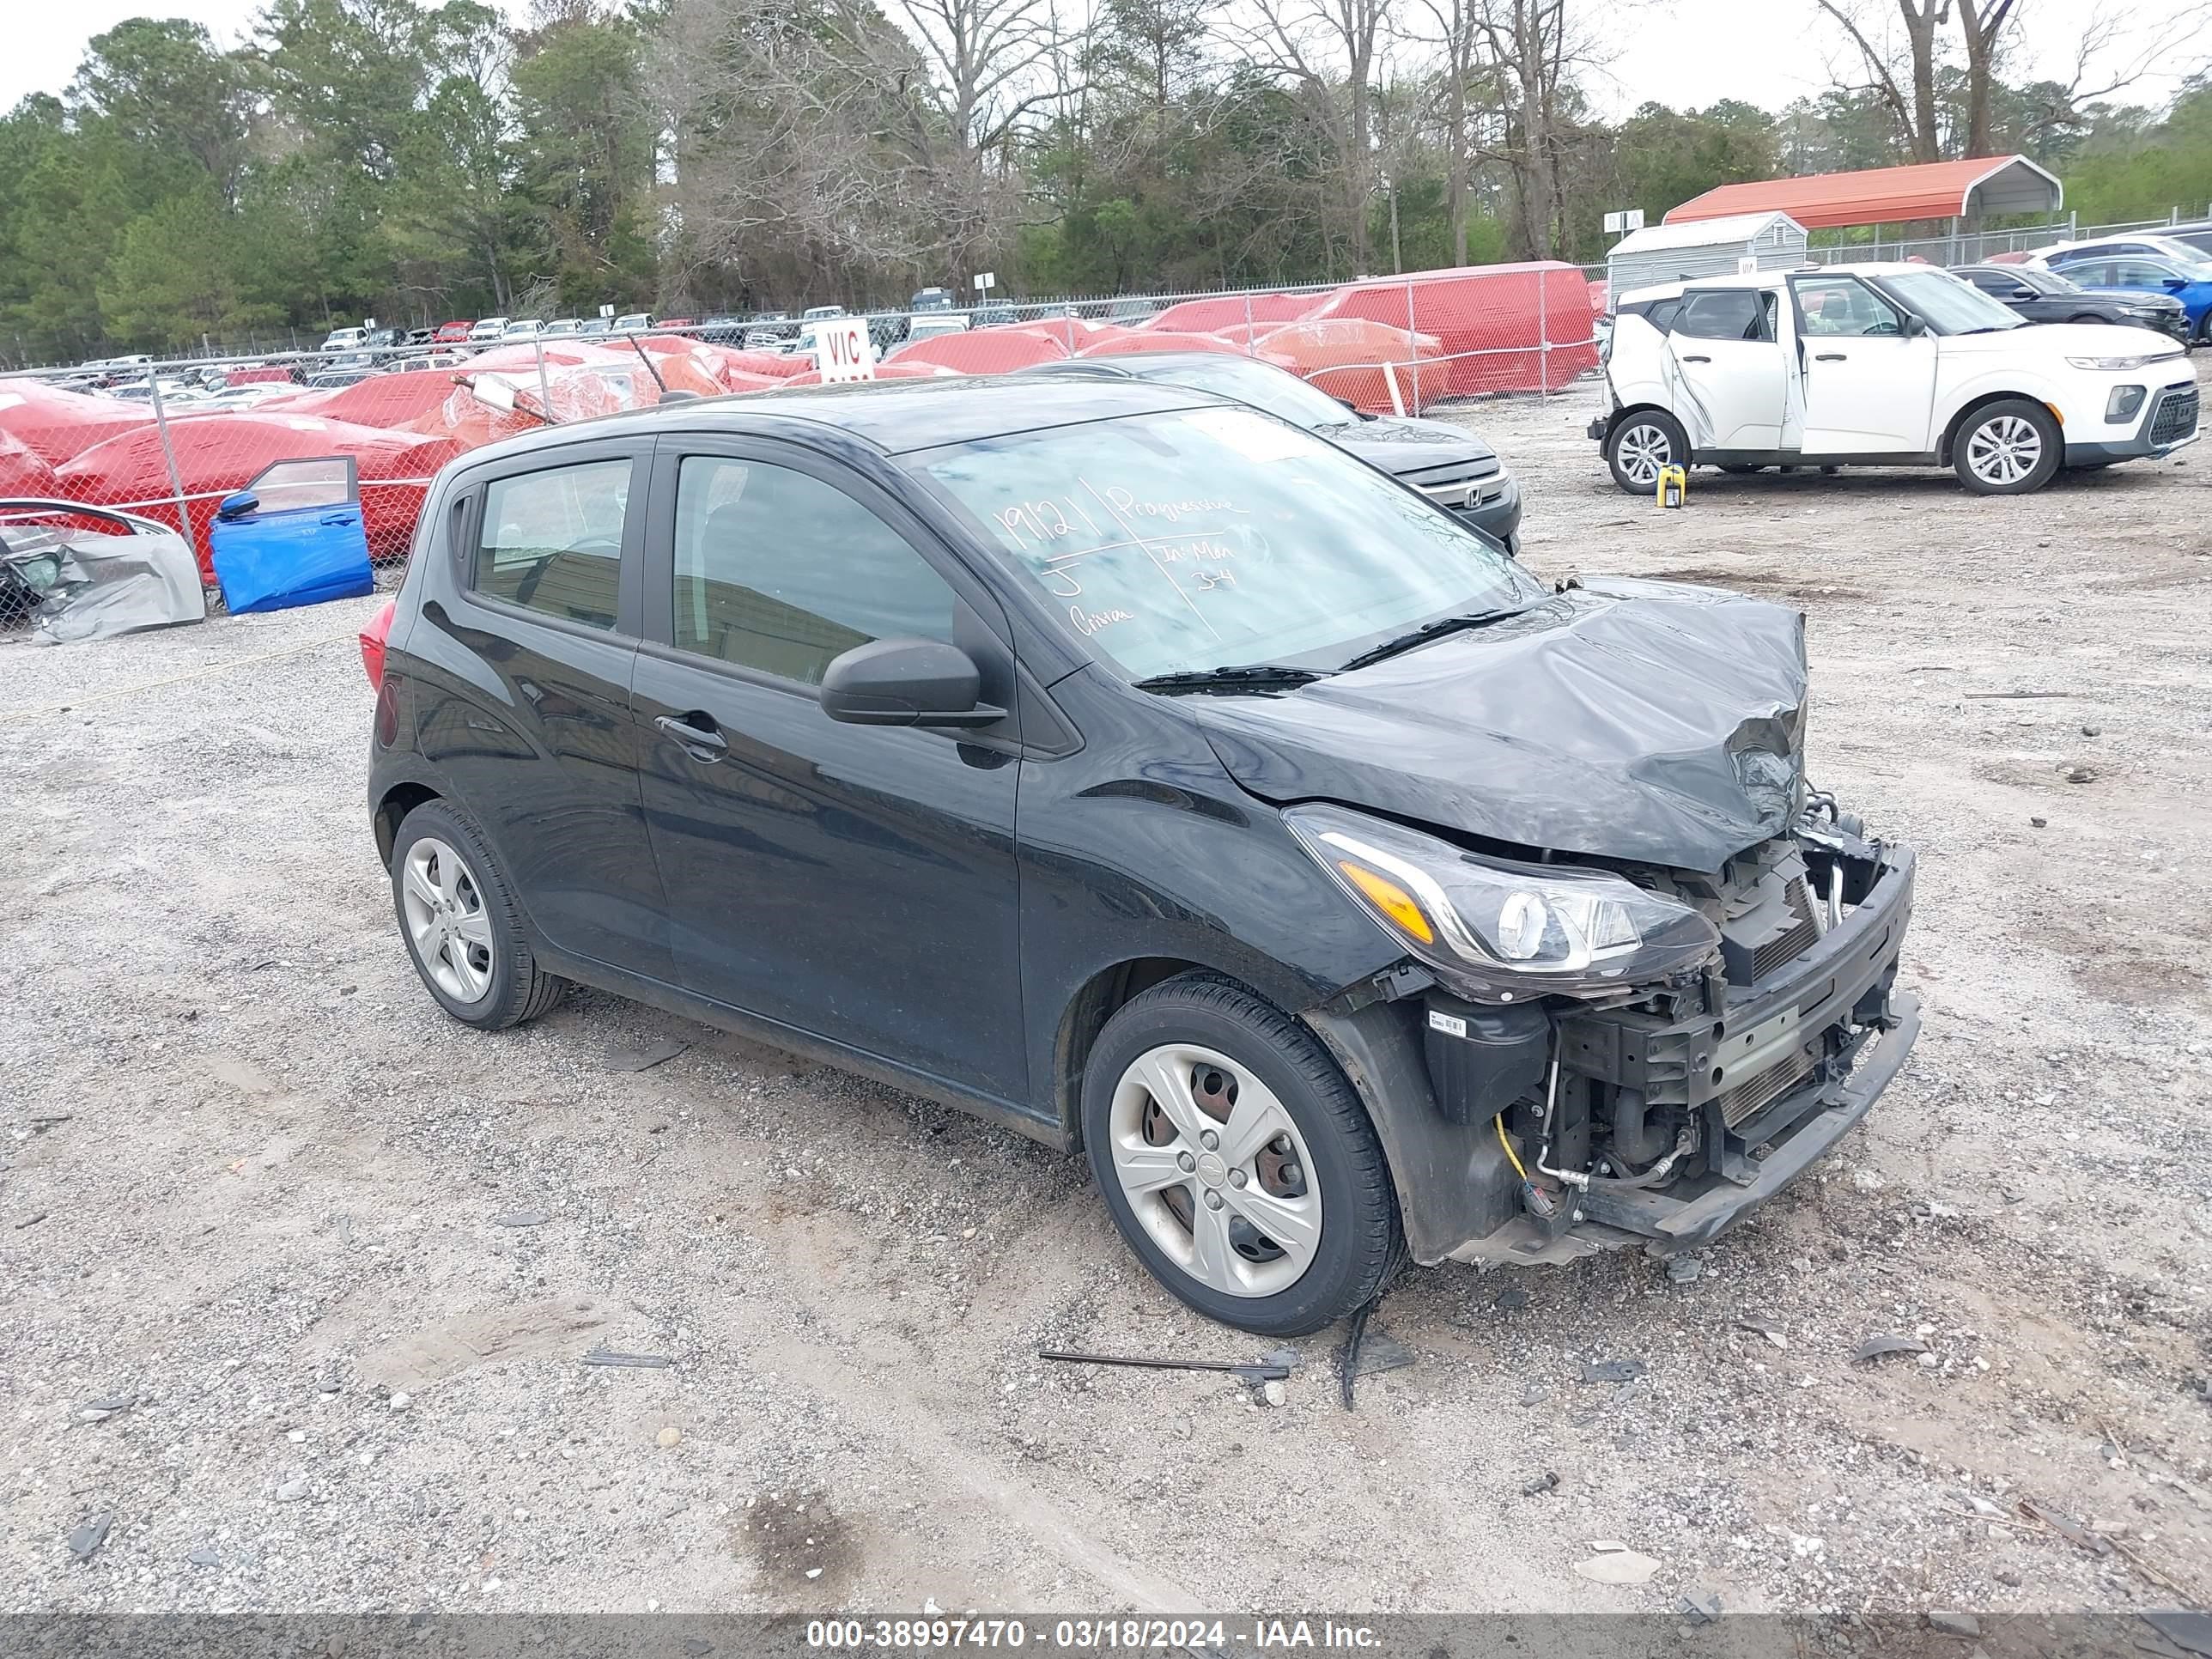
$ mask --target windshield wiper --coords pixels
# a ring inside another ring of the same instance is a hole
[[[1376,646],[1341,665],[1337,672],[1349,672],[1376,663],[1430,641],[1454,632],[1478,629],[1525,613],[1530,607],[1522,606],[1492,610],[1438,618]]]
[[[1264,663],[1220,666],[1157,675],[1133,682],[1138,690],[1167,693],[1188,691],[1291,690],[1323,678],[1323,672],[1290,665]]]

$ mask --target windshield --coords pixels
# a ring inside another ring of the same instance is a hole
[[[1920,315],[1937,335],[1949,335],[2010,329],[2027,325],[2024,319],[1992,298],[1948,272],[1932,270],[1885,276],[1880,285]]]
[[[1060,427],[921,453],[908,465],[949,492],[1034,581],[1068,627],[1132,678],[1265,662],[1334,670],[1364,648],[1433,617],[1528,605],[1543,598],[1543,589],[1500,551],[1382,473],[1310,434],[1248,409],[1209,407]]]
[[[1291,373],[1267,364],[1222,354],[1206,361],[1181,356],[1171,363],[1151,363],[1140,353],[1121,359],[1139,378],[1218,393],[1254,406],[1309,430],[1346,424],[1355,417],[1342,404]]]

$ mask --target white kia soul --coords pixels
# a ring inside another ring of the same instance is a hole
[[[1745,473],[1773,465],[1951,465],[1967,489],[1983,494],[2021,494],[2043,487],[2061,467],[2094,467],[2169,453],[2198,436],[2198,387],[2183,346],[2148,330],[2106,325],[2031,324],[1950,273],[1920,264],[1872,264],[1709,277],[1637,289],[1618,298],[1606,366],[1607,412],[1589,425],[1618,484],[1632,493],[1651,494],[1664,465],[1709,465]]]

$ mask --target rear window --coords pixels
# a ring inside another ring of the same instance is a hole
[[[627,459],[583,463],[494,480],[487,485],[474,562],[474,590],[488,598],[594,628],[611,629],[616,625],[622,540],[633,466]]]
[[[1672,333],[1705,339],[1757,341],[1772,337],[1766,327],[1766,313],[1755,290],[1745,289],[1713,290],[1685,295],[1683,307],[1672,322]]]

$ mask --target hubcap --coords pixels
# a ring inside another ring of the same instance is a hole
[[[1214,1050],[1176,1042],[1152,1049],[1131,1064],[1116,1087],[1109,1119],[1112,1162],[1123,1193],[1147,1235],[1179,1267],[1211,1290],[1246,1298],[1273,1295],[1295,1285],[1315,1260],[1322,1231],[1321,1203],[1305,1143],[1282,1103],[1251,1072]]]
[[[435,837],[425,837],[410,845],[402,866],[402,901],[410,940],[419,963],[437,987],[461,1003],[475,1003],[489,993],[494,962],[493,934],[480,890],[473,872],[453,848]]]
[[[1624,431],[1615,449],[1620,472],[1639,485],[1655,486],[1660,469],[1671,460],[1671,446],[1665,432],[1654,425],[1638,423]]]
[[[2001,485],[2014,484],[2030,476],[2039,462],[2043,451],[2043,440],[2033,423],[2021,416],[2008,415],[1985,422],[1977,428],[1969,440],[1967,455],[1969,469],[1985,483]]]

